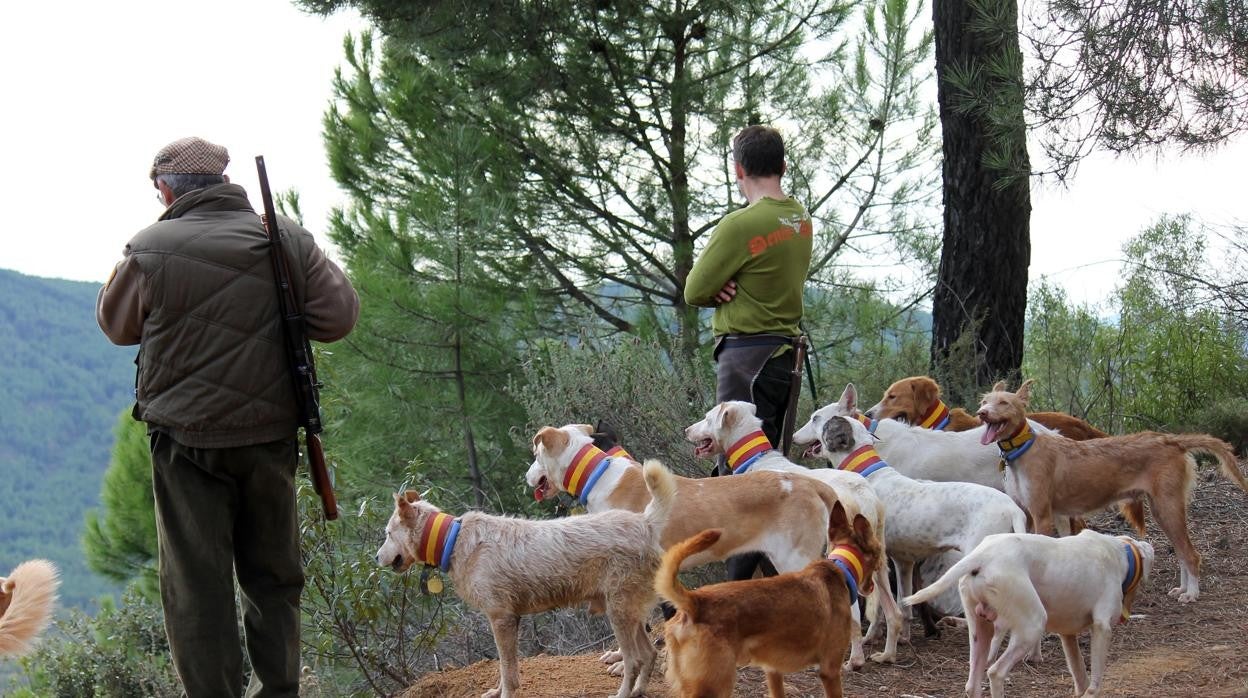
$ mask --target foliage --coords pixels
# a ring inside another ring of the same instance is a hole
[[[158,551],[151,462],[146,425],[133,419],[127,409],[120,416],[116,425],[112,459],[105,473],[100,498],[101,510],[91,509],[86,512],[82,544],[88,565],[94,571],[119,583],[137,582],[136,589],[150,601],[158,601],[157,557]]]
[[[182,692],[170,661],[160,608],[132,587],[123,595],[120,607],[107,598],[93,619],[81,611],[73,610],[66,619],[58,621],[37,648],[21,661],[30,685],[12,695],[24,697],[53,696],[68,698],[128,698],[132,696],[177,696]]]
[[[7,349],[0,371],[0,475],[6,483],[0,496],[5,514],[0,549],[0,575],[27,558],[44,557],[56,563],[62,574],[61,599],[65,605],[84,608],[97,596],[115,589],[88,570],[79,547],[79,530],[66,522],[80,521],[79,512],[96,505],[113,438],[111,430],[119,411],[133,400],[134,347],[113,347],[98,329],[93,313],[98,284],[36,278],[0,269],[0,340]]]
[[[1023,33],[1035,58],[1028,80],[1030,122],[1036,125],[1055,172],[1064,179],[1083,156],[1100,147],[1118,153],[1173,144],[1185,149],[1204,149],[1223,143],[1248,128],[1248,21],[1248,4],[1234,0],[1140,0],[1108,4],[1099,0],[1052,0],[1036,4],[1037,11],[1026,19]]]
[[[830,234],[822,236],[814,269],[825,270],[850,239],[888,255],[894,249],[878,241],[898,231],[920,237],[923,205],[931,195],[933,117],[919,99],[921,76],[915,74],[930,47],[930,35],[909,36],[919,9],[902,0],[863,7],[860,36],[846,40],[850,4],[795,0],[769,6],[713,1],[680,8],[657,2],[624,3],[578,0],[536,4],[503,0],[465,5],[459,2],[396,3],[385,0],[307,0],[301,4],[319,12],[354,5],[377,24],[388,39],[378,53],[369,35],[347,44],[351,74],[343,76],[327,124],[333,171],[355,197],[375,197],[384,191],[400,199],[436,170],[413,150],[427,137],[449,127],[470,127],[492,136],[480,165],[479,180],[514,193],[514,201],[496,221],[509,235],[494,251],[498,276],[562,301],[602,323],[595,331],[644,332],[664,341],[673,322],[680,328],[681,354],[692,358],[701,339],[695,310],[684,305],[682,288],[698,243],[732,204],[734,186],[725,168],[730,136],[747,123],[773,122],[783,129],[789,145],[789,189],[821,219]],[[385,166],[392,174],[383,187],[358,188],[358,174]]]
[[[1213,266],[1207,258],[1205,233],[1184,216],[1160,220],[1124,246],[1130,271],[1115,296],[1116,321],[1102,320],[1092,307],[1072,307],[1060,291],[1043,285],[1034,292],[1028,334],[1029,351],[1024,375],[1041,378],[1036,391],[1038,406],[1068,410],[1085,417],[1107,431],[1124,432],[1151,429],[1192,428],[1196,416],[1245,394],[1248,389],[1248,334],[1235,319],[1207,304],[1193,303],[1194,278]]]
[[[638,459],[658,458],[675,471],[686,476],[706,475],[709,465],[692,461],[692,449],[683,439],[683,428],[700,419],[714,404],[714,379],[708,357],[690,363],[680,359],[669,361],[659,343],[633,338],[604,343],[581,335],[576,342],[551,342],[534,350],[524,364],[523,383],[512,387],[530,419],[523,432],[514,435],[527,448],[539,427],[604,421],[616,431],[622,446]]]

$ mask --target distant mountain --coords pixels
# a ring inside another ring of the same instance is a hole
[[[88,571],[80,547],[84,510],[98,506],[101,482],[114,441],[113,428],[121,411],[132,402],[135,347],[115,347],[105,338],[94,319],[94,303],[100,284],[33,277],[0,269],[0,346],[5,355],[0,362],[0,482],[0,570],[2,576],[20,562],[36,556],[51,559],[61,568],[63,577],[61,595],[63,604],[93,610],[88,601],[116,590],[116,586]]]

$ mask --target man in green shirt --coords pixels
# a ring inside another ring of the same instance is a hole
[[[684,298],[689,305],[715,308],[711,325],[716,338],[714,353],[717,378],[716,401],[742,400],[754,403],[764,431],[771,444],[778,447],[788,401],[795,353],[792,348],[803,312],[803,288],[812,257],[813,227],[805,207],[783,192],[780,180],[786,169],[783,140],[776,128],[758,125],[746,127],[733,140],[733,171],[740,191],[748,205],[728,214],[720,221],[686,279]],[[762,555],[747,555],[729,560],[729,577],[735,579],[749,577]],[[721,461],[718,472],[727,472]]]

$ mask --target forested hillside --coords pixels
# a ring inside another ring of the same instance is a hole
[[[0,574],[4,574],[20,561],[34,557],[51,558],[63,572],[62,603],[87,608],[89,600],[116,588],[87,570],[79,544],[84,510],[97,506],[101,481],[114,442],[113,427],[121,410],[132,400],[134,347],[114,347],[101,333],[94,319],[94,302],[99,284],[32,277],[0,269],[0,344],[5,347],[6,359],[0,362],[0,475],[6,483],[0,487]]]

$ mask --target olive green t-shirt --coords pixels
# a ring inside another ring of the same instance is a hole
[[[812,222],[804,207],[791,197],[781,200],[764,197],[746,207],[726,215],[715,228],[705,248],[688,275],[684,292],[685,301],[693,306],[715,307],[715,296],[730,279],[736,279],[737,291],[732,301],[716,306],[711,325],[715,334],[779,333],[791,336],[799,333],[798,323],[803,311],[803,287],[812,257],[813,229]]]

